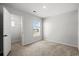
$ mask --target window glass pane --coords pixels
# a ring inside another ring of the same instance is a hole
[[[33,31],[33,37],[40,36],[40,22],[38,21],[33,21],[32,25]]]

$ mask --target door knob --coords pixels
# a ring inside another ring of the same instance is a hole
[[[3,37],[7,37],[9,35],[3,35]]]

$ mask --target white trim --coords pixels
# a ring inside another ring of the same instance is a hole
[[[79,49],[79,7],[78,9],[78,51]]]
[[[78,48],[77,45],[71,45],[66,43],[60,42],[53,41],[49,40],[46,41],[53,42],[66,45],[69,46]],[[45,40],[46,40],[46,39],[45,38]]]

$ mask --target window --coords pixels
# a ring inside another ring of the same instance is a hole
[[[40,22],[38,21],[33,21],[32,25],[33,31],[33,37],[40,36]]]

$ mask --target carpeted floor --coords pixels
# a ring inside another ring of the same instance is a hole
[[[77,48],[65,45],[52,42],[44,41],[45,40],[41,41],[28,45],[24,46],[23,46],[19,43],[12,44],[12,49],[10,54],[8,55],[11,56],[75,56],[79,55],[78,53],[78,49]]]

